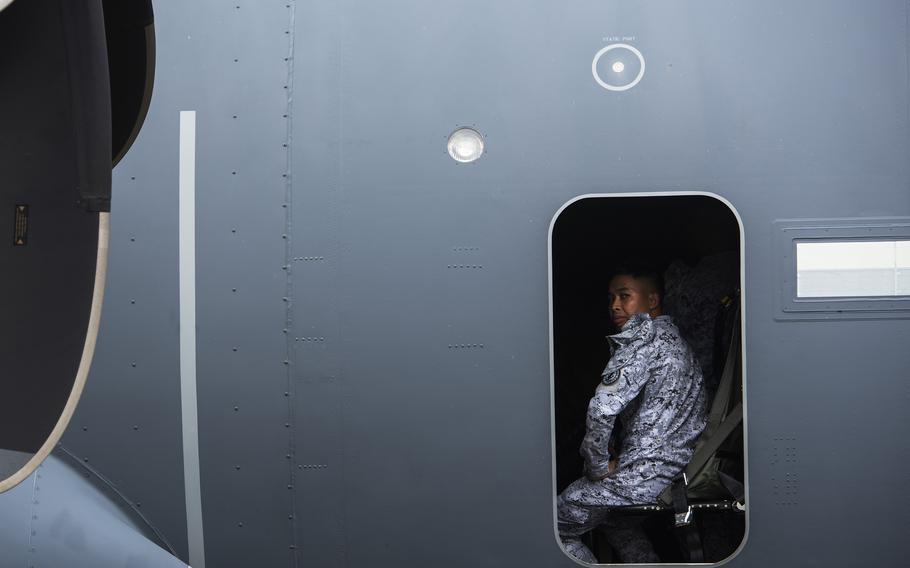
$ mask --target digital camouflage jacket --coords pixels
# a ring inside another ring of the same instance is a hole
[[[691,458],[698,438],[706,424],[706,406],[703,376],[692,350],[683,338],[669,316],[660,316],[652,319],[648,314],[637,314],[628,320],[619,333],[609,337],[613,354],[602,375],[602,380],[589,404],[586,423],[587,429],[581,448],[587,477],[595,479],[607,476],[610,456],[608,446],[618,417],[622,427],[618,443],[619,468],[610,476],[622,479],[626,486],[655,489],[668,485],[677,474],[684,469]]]

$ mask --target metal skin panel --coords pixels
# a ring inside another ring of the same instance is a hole
[[[156,92],[145,128],[114,176],[123,223],[112,228],[110,292],[126,301],[106,313],[97,365],[79,415],[106,425],[90,437],[73,428],[67,438],[136,501],[185,556],[176,337],[176,127],[178,110],[197,110],[199,421],[206,561],[212,566],[575,566],[557,546],[553,525],[547,243],[549,223],[562,204],[585,193],[710,192],[731,202],[744,227],[744,323],[749,502],[747,542],[729,566],[894,566],[905,557],[910,508],[904,488],[910,453],[902,417],[910,397],[906,385],[908,320],[775,321],[779,289],[774,220],[909,216],[907,2],[894,0],[867,5],[854,2],[582,2],[569,4],[471,1],[443,4],[401,0],[393,3],[311,2],[270,6],[206,2],[156,5],[159,58]],[[626,92],[608,92],[593,80],[590,63],[599,49],[623,38],[642,52],[648,67],[640,83]],[[458,165],[445,154],[446,136],[461,125],[474,125],[486,138],[487,152],[475,164]],[[130,368],[132,354],[148,363]]]
[[[201,40],[182,56],[191,58],[185,70],[204,69],[198,78],[197,121],[197,281],[199,440],[206,562],[207,566],[285,566],[292,557],[290,458],[291,423],[288,392],[287,275],[287,207],[287,124],[289,33],[289,11],[282,2],[269,5],[208,3],[202,8],[205,19],[216,13],[222,24],[213,28],[200,21],[188,23],[186,33]]]
[[[553,539],[547,422],[545,227],[562,202],[587,192],[701,190],[727,197],[742,215],[745,228],[747,367],[751,506],[748,544],[731,566],[759,566],[768,561],[841,566],[895,562],[901,547],[891,533],[907,524],[899,510],[882,536],[870,524],[857,529],[878,548],[825,546],[828,526],[858,525],[854,516],[825,522],[836,501],[866,510],[895,496],[864,480],[865,457],[880,466],[869,476],[892,485],[901,480],[901,467],[884,467],[877,460],[907,460],[907,444],[859,417],[878,414],[873,397],[908,402],[901,371],[910,361],[897,346],[909,336],[906,324],[874,322],[858,359],[852,329],[804,327],[799,333],[773,320],[772,222],[775,218],[906,214],[907,166],[906,5],[900,1],[865,9],[844,3],[758,4],[712,2],[682,5],[586,2],[569,7],[470,2],[444,6],[404,1],[391,5],[298,8],[298,21],[319,32],[298,35],[295,77],[312,77],[314,85],[295,106],[295,124],[307,124],[308,143],[295,145],[295,219],[330,242],[316,248],[339,251],[325,266],[335,285],[309,287],[295,276],[295,321],[332,321],[326,312],[337,310],[337,338],[326,332],[326,351],[297,358],[298,421],[309,420],[312,454],[328,457],[328,466],[299,486],[301,557],[319,565],[571,565]],[[632,36],[650,63],[642,83],[626,93],[605,93],[590,76],[590,61],[607,36]],[[458,125],[473,125],[487,137],[488,153],[472,166],[455,165],[444,153],[444,136]],[[867,444],[851,468],[838,461],[842,422]],[[477,272],[448,271],[458,246],[479,247]],[[815,499],[791,506],[779,486],[792,474]],[[861,407],[855,406],[857,385],[841,372],[876,378]],[[342,369],[333,386],[308,385],[321,377],[310,366]],[[484,351],[447,351],[452,343],[485,343]],[[312,243],[295,236],[296,254],[310,254]],[[848,383],[840,392],[827,380],[833,374]],[[827,402],[817,423],[812,414],[820,397]],[[797,461],[774,460],[796,446]],[[850,69],[875,80],[853,83]],[[782,333],[792,338],[788,347],[777,344]]]
[[[211,565],[283,565],[290,554],[289,443],[285,325],[286,310],[285,241],[286,151],[287,105],[288,9],[209,2],[191,5],[155,4],[157,47],[155,93],[141,134],[114,172],[114,187],[123,216],[113,223],[111,254],[119,269],[109,279],[109,305],[102,327],[98,358],[84,402],[63,444],[103,472],[173,545],[182,559],[188,560],[181,426],[179,351],[177,168],[178,115],[181,110],[197,110],[196,201],[199,440],[207,562]],[[266,494],[248,490],[253,487],[270,487]],[[222,23],[212,27],[212,16]]]
[[[57,451],[41,464],[36,471],[18,486],[0,496],[0,567],[40,566],[173,568],[186,566],[168,552],[163,543],[157,543],[142,518],[128,508],[123,508],[118,495],[100,479],[71,461],[67,455]]]

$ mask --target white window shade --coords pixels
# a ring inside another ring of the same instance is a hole
[[[856,240],[833,242],[796,242],[797,278],[797,298],[848,297],[889,297],[910,295],[910,240],[883,240],[879,241]]]

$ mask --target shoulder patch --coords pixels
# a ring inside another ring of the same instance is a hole
[[[622,368],[612,371],[611,373],[602,375],[602,384],[607,385],[611,385],[615,383],[620,379],[621,375]]]

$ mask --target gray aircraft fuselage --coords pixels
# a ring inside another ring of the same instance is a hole
[[[101,330],[91,376],[62,445],[109,478],[185,560],[196,567],[311,566],[574,567],[555,537],[550,262],[550,225],[561,206],[582,196],[604,201],[633,195],[660,208],[662,196],[708,195],[729,206],[741,227],[743,353],[747,480],[746,539],[728,566],[898,567],[906,559],[910,501],[907,497],[910,315],[907,297],[802,302],[794,296],[796,239],[910,239],[910,107],[908,1],[632,2],[321,2],[156,2],[157,57],[155,91],[143,130],[113,173],[109,272]],[[484,136],[485,153],[473,164],[456,163],[446,151],[447,138],[458,127],[472,127]],[[623,235],[610,235],[608,212],[591,232],[607,259],[640,234],[661,231],[645,216]]]

